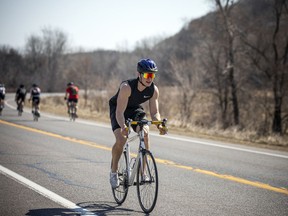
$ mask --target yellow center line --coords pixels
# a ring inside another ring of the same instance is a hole
[[[251,181],[241,178],[228,175],[219,174],[215,172],[191,167],[192,166],[186,166],[173,162],[173,161],[156,158],[154,159],[158,162],[157,163],[168,165],[174,167],[191,171],[211,176],[236,182],[260,188],[288,195],[288,189],[286,188],[280,188],[269,185],[264,183]],[[0,119],[0,123],[3,124],[15,127],[29,131],[49,136],[68,141],[81,144],[100,149],[104,150],[111,151],[111,148],[103,146],[93,142],[82,140],[77,139],[60,135],[45,131],[21,125],[16,124],[9,122],[1,120]]]
[[[53,137],[64,140],[76,143],[78,143],[89,146],[105,150],[111,151],[111,148],[100,145],[93,142],[82,140],[65,136],[64,136],[57,134],[41,130],[33,128],[26,126],[20,125],[5,121],[1,120],[0,119],[0,123],[15,127],[29,131],[45,135]]]

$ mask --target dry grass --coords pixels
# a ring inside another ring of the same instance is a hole
[[[41,101],[41,111],[42,111],[53,114],[64,116],[68,116],[66,102],[63,98],[64,97],[57,96],[53,97],[44,97]],[[80,118],[96,121],[108,123],[110,122],[108,112],[106,113],[97,110],[92,108],[96,105],[92,101],[88,101],[87,105],[85,107],[83,103],[79,102],[78,106],[78,110],[77,113]]]
[[[172,112],[172,118],[170,113],[169,118],[169,131],[174,134],[179,134],[187,136],[209,139],[238,144],[241,144],[285,151],[288,151],[288,136],[260,136],[257,132],[241,130],[236,127],[223,130],[216,125],[209,128],[201,126],[194,124],[183,126],[180,121],[176,119]],[[78,114],[80,118],[92,120],[100,122],[110,123],[109,115],[108,110],[108,102],[106,96],[95,96],[93,100],[88,101],[86,105],[84,105],[84,101],[80,99],[79,105]],[[67,116],[67,111],[66,104],[63,97],[56,97],[47,97],[42,99],[41,106],[42,111],[58,115]],[[175,107],[172,109],[176,109]]]

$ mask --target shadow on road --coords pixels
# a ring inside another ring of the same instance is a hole
[[[24,215],[31,216],[63,216],[80,216],[81,214],[68,209],[60,208],[52,208],[48,209],[37,209],[29,210],[29,212]]]
[[[92,201],[90,202],[84,202],[77,204],[80,207],[87,210],[92,213],[93,213],[98,216],[115,215],[135,215],[136,213],[142,215],[146,215],[142,212],[135,211],[131,209],[123,208],[114,202],[106,202],[102,201],[100,202]],[[76,209],[75,211],[69,209],[61,208],[52,208],[48,209],[36,209],[28,210],[30,211],[24,215],[31,216],[56,216],[54,215],[61,216],[81,216],[81,213],[78,213]]]
[[[132,209],[130,209],[124,208],[114,202],[110,202],[100,201],[99,202],[93,201],[89,201],[91,202],[86,202],[78,203],[77,205],[84,209],[86,209],[89,211],[94,213],[99,216],[112,215],[133,215],[137,212]],[[139,213],[138,211],[137,213]]]

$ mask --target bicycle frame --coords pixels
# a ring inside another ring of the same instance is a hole
[[[131,125],[136,125],[140,127],[136,135],[128,137],[123,149],[122,155],[118,163],[118,179],[120,183],[118,187],[112,189],[113,195],[115,200],[118,204],[122,204],[125,200],[127,196],[129,187],[135,185],[137,188],[137,195],[139,203],[142,209],[146,213],[150,213],[154,208],[156,204],[158,193],[158,174],[157,167],[155,159],[153,155],[150,151],[146,149],[144,141],[144,129],[143,129],[145,125],[149,126],[152,124],[165,126],[167,119],[163,119],[163,121],[149,121],[147,120],[133,121],[129,119],[127,122],[128,126],[128,135],[131,131]],[[139,143],[138,152],[134,162],[131,156],[130,147],[130,143],[139,138]]]
[[[139,161],[141,165],[144,162],[143,161],[143,151],[146,151],[146,149],[144,141],[144,132],[143,128],[145,124],[149,126],[153,124],[157,124],[156,125],[160,124],[165,125],[167,120],[168,119],[163,119],[163,121],[148,121],[147,119],[147,122],[140,125],[139,132],[135,136],[128,138],[128,139],[125,144],[123,152],[125,153],[126,152],[127,159],[128,177],[128,185],[131,186],[133,185],[135,177],[137,173],[137,169],[139,165]],[[130,149],[129,142],[130,142],[136,139],[139,138],[140,142],[139,144],[138,153],[133,166],[132,171],[130,166],[131,160]],[[128,118],[127,124],[128,122],[128,134],[130,134],[131,130],[131,125],[138,125],[138,123],[137,121],[133,121],[129,119]],[[141,166],[141,171],[143,174],[143,167]]]
[[[137,173],[137,169],[139,165],[139,161],[141,165],[143,161],[143,153],[142,155],[143,150],[146,150],[144,142],[144,132],[143,130],[139,130],[141,131],[136,135],[128,139],[124,147],[124,152],[126,152],[127,159],[128,177],[128,182],[129,186],[132,186],[134,184],[134,180]],[[139,136],[140,142],[137,156],[136,158],[132,168],[131,167],[131,158],[130,147],[129,142],[130,142],[138,138]]]

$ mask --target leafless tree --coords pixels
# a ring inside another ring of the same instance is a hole
[[[235,126],[239,124],[239,109],[237,93],[237,87],[235,78],[234,74],[235,68],[235,56],[234,51],[235,53],[234,44],[236,35],[235,34],[234,24],[233,23],[231,19],[231,11],[235,5],[235,1],[233,0],[215,0],[215,4],[216,4],[219,10],[219,13],[222,19],[222,22],[224,29],[223,33],[225,42],[223,45],[225,52],[226,65],[225,70],[224,72],[227,73],[227,76],[231,90],[231,98],[233,106],[234,122]]]
[[[193,100],[195,97],[195,84],[197,81],[195,77],[193,76],[197,73],[193,73],[192,67],[193,69],[193,63],[191,59],[182,60],[178,59],[175,56],[170,58],[171,69],[171,73],[177,82],[178,84],[178,89],[180,94],[178,99],[179,101],[179,109],[180,119],[182,123],[183,126],[186,125],[192,121],[193,106],[192,105]]]
[[[8,46],[1,46],[0,49],[0,83],[4,83],[5,85],[9,87],[14,86],[15,88],[15,84],[24,83],[25,79],[25,74],[23,70],[22,71],[23,63],[23,59],[19,51],[16,50]]]
[[[216,95],[218,107],[220,107],[221,117],[221,124],[223,129],[226,129],[229,125],[228,110],[229,112],[229,87],[227,74],[223,67],[223,48],[220,46],[218,46],[218,42],[213,40],[213,42],[208,42],[203,45],[202,54],[204,57],[202,61],[202,65],[203,65],[206,71],[206,79],[209,79],[208,85],[212,87],[216,91],[211,91]]]
[[[61,31],[56,29],[54,30],[50,28],[43,28],[41,36],[31,35],[28,39],[26,45],[26,57],[28,61],[28,67],[32,74],[37,73],[36,80],[41,83],[41,85],[44,89],[48,91],[52,91],[56,90],[58,86],[57,86],[59,79],[61,76],[59,69],[60,62],[62,57],[66,50],[67,38],[66,34]]]
[[[255,22],[249,32],[242,34],[242,40],[248,48],[247,55],[250,59],[252,65],[258,70],[265,74],[268,85],[273,93],[274,103],[272,130],[275,133],[282,134],[282,125],[288,114],[283,114],[282,110],[285,98],[288,92],[288,40],[288,6],[286,0],[274,0],[265,2],[270,5],[268,9],[271,10],[268,16],[274,17],[274,21],[269,23]]]
[[[73,78],[73,80],[80,88],[84,89],[84,105],[86,108],[87,104],[89,89],[91,92],[92,82],[93,84],[92,64],[92,60],[91,55],[83,54],[81,55],[79,55],[77,59],[74,61],[73,68],[71,68],[71,72],[69,76],[71,81],[72,81],[71,78]]]

